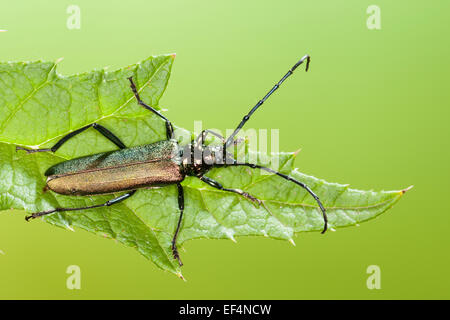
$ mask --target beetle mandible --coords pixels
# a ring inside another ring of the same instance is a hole
[[[101,204],[91,206],[75,208],[57,208],[47,211],[38,212],[26,217],[26,221],[56,212],[73,211],[110,206],[121,202],[130,197],[140,188],[158,187],[177,184],[178,194],[179,217],[173,237],[171,249],[174,257],[178,262],[182,266],[176,243],[181,226],[184,208],[184,195],[181,183],[186,176],[195,176],[212,187],[225,191],[235,193],[259,205],[261,201],[243,190],[223,187],[221,183],[210,178],[205,175],[210,169],[218,167],[241,166],[264,170],[292,182],[305,189],[316,201],[321,211],[324,222],[323,234],[327,229],[327,217],[325,209],[318,197],[308,186],[292,177],[263,166],[251,163],[240,163],[226,149],[236,142],[235,137],[252,115],[280,86],[294,71],[298,67],[306,61],[305,72],[309,69],[310,56],[306,55],[300,59],[244,117],[230,136],[226,139],[220,135],[210,130],[203,130],[198,137],[185,146],[180,146],[174,136],[174,130],[170,121],[158,111],[141,100],[137,89],[131,76],[129,79],[131,89],[139,105],[152,112],[165,121],[167,139],[147,145],[127,148],[116,135],[102,125],[94,123],[85,126],[68,134],[59,140],[53,147],[44,149],[28,149],[17,145],[16,150],[24,150],[28,153],[43,152],[55,152],[69,139],[91,127],[96,130],[116,145],[119,150],[91,155],[62,162],[51,167],[45,172],[47,179],[46,188],[63,195],[84,196],[122,192],[127,193]],[[218,146],[205,145],[205,140],[208,133],[222,139],[222,144]]]

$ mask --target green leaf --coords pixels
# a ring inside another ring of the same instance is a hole
[[[44,172],[49,166],[71,158],[116,149],[113,144],[93,130],[88,130],[70,140],[54,154],[48,153],[27,154],[15,151],[15,145],[37,148],[49,147],[66,134],[94,122],[100,123],[114,132],[128,146],[142,145],[165,139],[165,125],[161,119],[138,106],[130,89],[127,77],[133,76],[143,101],[159,109],[159,101],[166,88],[175,55],[162,55],[149,58],[139,63],[114,71],[98,70],[66,77],[56,73],[56,63],[46,62],[1,63],[0,71],[0,210],[17,209],[31,213],[59,207],[79,207],[102,203],[114,196],[110,195],[86,197],[71,197],[43,191],[45,180]],[[233,239],[238,236],[260,235],[278,239],[292,240],[295,234],[304,231],[320,231],[323,227],[322,217],[313,198],[301,188],[279,177],[245,167],[214,169],[207,175],[227,186],[242,189],[264,201],[259,207],[237,195],[212,188],[195,178],[189,177],[184,180],[186,205],[185,214],[178,240],[179,248],[187,240],[199,238]],[[179,215],[175,185],[158,189],[140,190],[131,198],[112,207],[49,215],[41,218],[49,223],[70,229],[77,227],[117,240],[136,249],[159,267],[181,276],[181,272],[171,253],[171,241]],[[350,189],[345,185],[330,183],[302,174],[293,168],[294,153],[281,153],[272,156],[267,167],[277,162],[279,170],[309,185],[319,196],[327,209],[330,228],[352,226],[378,216],[397,202],[406,190],[373,192]]]

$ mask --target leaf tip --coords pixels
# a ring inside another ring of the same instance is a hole
[[[55,64],[57,64],[64,60],[64,57],[59,57],[61,58],[56,59]]]
[[[176,58],[176,53],[173,53],[171,54],[170,55],[173,60]]]
[[[226,232],[226,236],[232,241],[235,243],[237,243],[236,239],[234,237],[234,232],[231,230],[227,230]]]
[[[298,149],[297,150],[293,152],[293,155],[294,157],[298,155],[302,149],[300,148]]]
[[[412,185],[402,190],[401,189],[401,193],[402,195],[414,187],[414,185]]]
[[[296,246],[296,244],[292,238],[290,238],[289,241],[293,246]]]
[[[184,277],[181,272],[177,272],[176,275],[181,279],[186,282],[187,281]]]

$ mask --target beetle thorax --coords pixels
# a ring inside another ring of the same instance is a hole
[[[208,146],[204,147],[198,146],[194,144],[189,144],[183,148],[183,151],[181,157],[181,164],[183,168],[184,173],[189,176],[201,176],[214,167],[218,167],[223,165],[222,147],[214,146]]]

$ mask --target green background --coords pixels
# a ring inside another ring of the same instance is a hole
[[[244,299],[354,298],[358,299],[449,298],[449,236],[450,218],[448,205],[449,159],[449,87],[450,55],[448,14],[450,10],[449,1],[274,1],[2,1],[0,7],[0,28],[9,30],[0,34],[0,61],[51,60],[64,57],[58,68],[61,74],[71,74],[108,66],[112,69],[134,63],[153,54],[177,52],[171,80],[160,105],[170,110],[165,114],[178,126],[193,130],[194,120],[203,120],[203,126],[223,130],[234,127],[246,112],[297,59],[307,53],[312,57],[310,73],[297,72],[255,116],[247,127],[280,129],[280,150],[291,151],[302,148],[296,163],[302,172],[333,182],[348,183],[357,189],[394,190],[416,185],[396,206],[377,219],[353,228],[342,229],[325,234],[309,233],[296,236],[296,248],[287,242],[256,238],[238,238],[236,243],[223,240],[191,241],[185,245],[183,274],[189,280],[185,283],[171,274],[162,272],[132,249],[81,230],[71,233],[42,222],[24,223],[23,214],[1,213],[0,218],[0,248],[5,254],[0,256],[0,298],[62,298],[191,299],[200,298]],[[65,269],[72,264],[80,266],[82,274],[82,290],[67,290]],[[366,286],[366,267],[377,264],[381,269],[381,290],[369,290]],[[75,3],[81,7],[81,30],[68,30],[66,7]],[[381,31],[366,28],[367,7],[372,4],[381,7]]]

